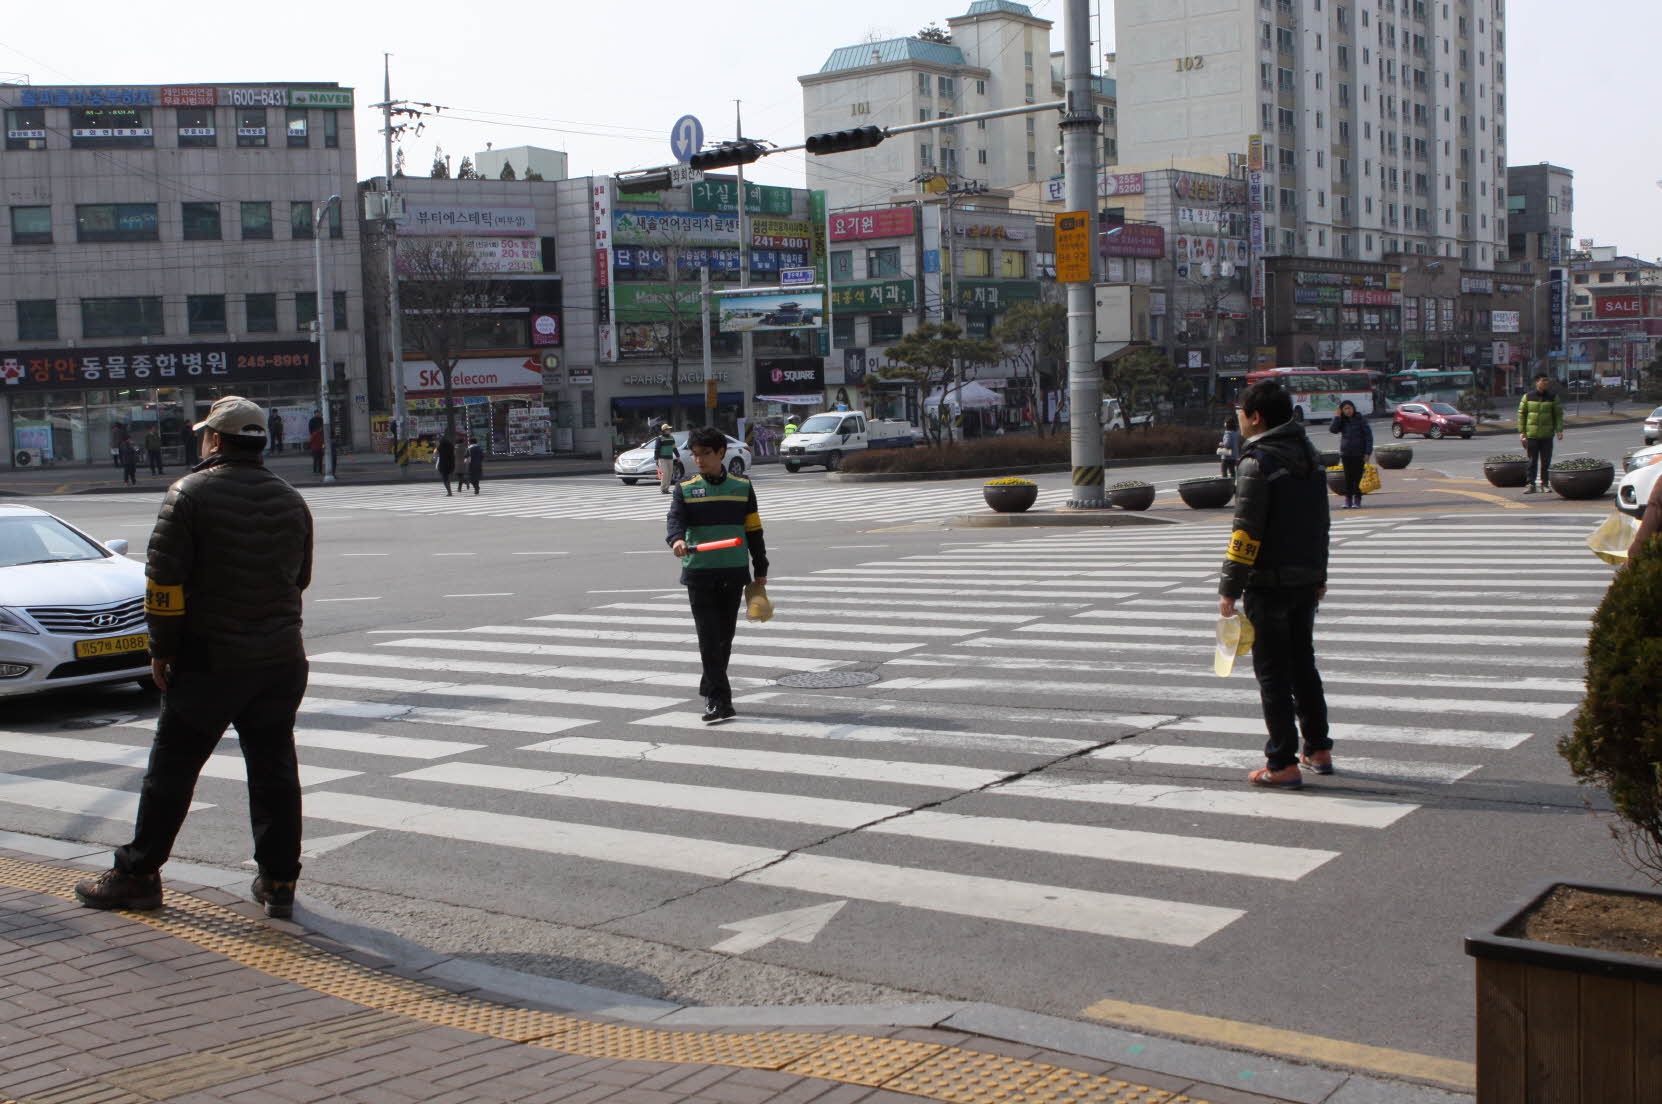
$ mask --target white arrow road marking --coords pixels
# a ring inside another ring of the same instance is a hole
[[[811,943],[823,930],[832,918],[848,904],[847,900],[837,900],[818,905],[776,913],[719,925],[720,929],[738,933],[712,946],[711,950],[720,953],[740,955],[780,939],[803,944]]]

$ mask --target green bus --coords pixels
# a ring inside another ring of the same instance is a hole
[[[1451,369],[1410,369],[1389,375],[1385,382],[1385,395],[1387,412],[1394,412],[1397,405],[1404,402],[1443,402],[1455,404],[1461,396],[1475,387],[1474,373],[1469,369],[1455,368]]]

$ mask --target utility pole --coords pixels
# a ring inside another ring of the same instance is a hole
[[[406,427],[407,403],[402,357],[402,333],[397,260],[397,223],[393,216],[392,183],[394,170],[392,113],[394,105],[390,93],[390,53],[384,53],[383,131],[385,162],[385,193],[382,224],[385,244],[387,294],[386,298],[387,320],[385,335],[388,347],[386,360],[393,382],[393,456],[402,476],[407,472],[408,448]]]
[[[326,455],[323,483],[336,482],[336,453],[332,422],[332,398],[330,394],[330,377],[332,368],[328,347],[329,322],[325,316],[326,303],[331,304],[330,314],[332,315],[332,297],[326,297],[322,253],[322,243],[330,210],[340,204],[340,195],[332,195],[317,208],[314,217],[314,257],[315,303],[313,324],[316,330],[319,362],[319,391],[323,438]]]
[[[1104,445],[1101,424],[1102,379],[1094,357],[1094,281],[1067,285],[1067,319],[1072,487],[1069,505],[1076,508],[1105,508]],[[1099,118],[1094,106],[1090,35],[1090,0],[1066,0],[1064,12],[1064,47],[1065,113],[1060,125],[1064,137],[1066,209],[1093,212],[1097,210],[1096,184]],[[1092,240],[1091,263],[1095,272],[1097,247]]]
[[[750,235],[748,231],[748,209],[744,165],[741,161],[736,167],[737,179],[737,207],[739,223],[739,287],[744,288],[750,285]],[[753,373],[753,339],[750,330],[743,330],[741,334],[741,373]],[[715,425],[715,389],[706,375],[706,425]],[[743,143],[742,102],[735,99],[735,140]]]

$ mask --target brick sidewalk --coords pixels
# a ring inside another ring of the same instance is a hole
[[[220,890],[169,882],[165,908],[155,913],[98,912],[74,902],[72,885],[89,871],[42,863],[38,855],[0,849],[0,1082],[0,1104],[183,1104],[348,1101],[364,1104],[581,1104],[604,1101],[620,1104],[916,1104],[920,1100],[1056,1104],[1385,1104],[1465,1100],[1437,1090],[1288,1066],[1289,1084],[1305,1083],[1293,1098],[1266,1095],[1038,1047],[946,1030],[862,1026],[682,1028],[569,1012],[419,973],[286,922],[266,919],[253,903]]]

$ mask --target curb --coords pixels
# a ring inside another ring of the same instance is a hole
[[[1238,1086],[1264,1098],[1307,1104],[1344,1101],[1402,1104],[1470,1104],[1471,1099],[1445,1082],[1439,1087],[1366,1075],[1227,1045],[1195,1041],[1027,1011],[975,1001],[946,1000],[898,1005],[687,1006],[457,959],[380,929],[362,925],[302,894],[297,899],[294,919],[273,925],[338,954],[343,950],[391,962],[393,975],[421,982],[469,986],[487,994],[609,1021],[669,1028],[741,1029],[807,1027],[927,1028],[969,1034],[1137,1068],[1214,1086]],[[0,831],[0,848],[93,870],[108,866],[112,853],[100,845]],[[175,860],[167,866],[174,884],[199,886],[245,899],[252,873]]]
[[[828,480],[840,482],[880,482],[937,481],[980,478],[991,476],[1058,473],[1071,471],[1071,464],[1056,463],[1013,467],[974,469],[950,471],[904,472],[833,472],[828,475]],[[1107,458],[1104,465],[1105,470],[1121,467],[1154,466],[1168,464],[1205,461],[1214,458],[1203,454],[1184,456],[1166,456],[1127,458],[1123,459]]]

